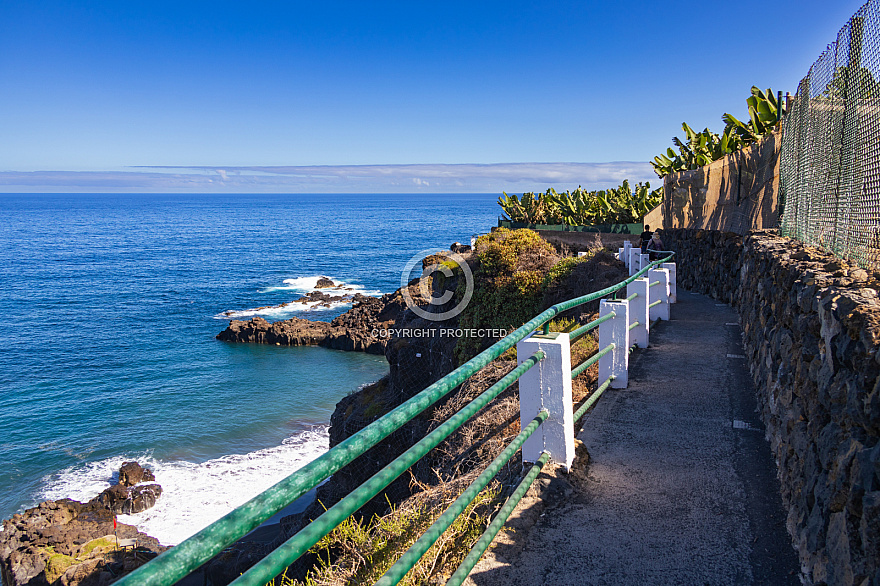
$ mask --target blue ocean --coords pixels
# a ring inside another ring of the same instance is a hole
[[[377,295],[398,289],[404,264],[421,250],[447,248],[454,241],[469,243],[472,235],[488,231],[498,218],[497,195],[273,195],[0,194],[0,268],[2,329],[0,355],[0,519],[45,500],[68,497],[87,501],[106,487],[123,460],[137,459],[152,466],[165,492],[154,509],[119,519],[174,545],[327,450],[329,417],[338,399],[387,373],[384,357],[309,347],[285,347],[223,343],[214,339],[232,317],[262,316],[271,321],[296,316],[329,321],[347,309],[345,305],[321,308],[297,304],[275,307],[303,296],[322,275],[361,293]]]

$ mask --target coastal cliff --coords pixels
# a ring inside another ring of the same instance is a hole
[[[462,266],[455,266],[450,277],[411,281],[407,293],[424,312],[421,316],[407,306],[402,289],[379,298],[353,296],[354,307],[328,324],[296,318],[273,324],[259,318],[246,321],[234,320],[217,338],[226,341],[294,345],[306,344],[384,354],[390,368],[387,376],[340,400],[330,420],[330,446],[335,446],[432,384],[533,315],[557,301],[602,288],[623,278],[623,265],[602,251],[580,258],[563,256],[530,231],[500,231],[483,239],[474,252],[461,251],[474,280],[474,297],[461,314],[444,320],[432,320],[461,302],[467,282]],[[518,388],[515,383],[357,512],[352,521],[369,534],[390,518],[399,528],[392,541],[421,532],[446,507],[519,432]],[[198,579],[217,586],[228,583],[426,435],[516,366],[515,354],[509,351],[318,487],[315,501],[302,513],[283,518],[274,537],[242,539],[205,564]],[[322,572],[332,572],[334,583],[372,583],[381,563],[365,567],[358,551],[350,549],[346,536],[336,531],[287,570],[288,578],[325,583]],[[456,544],[474,541],[521,475],[522,467],[517,455],[482,494],[453,537],[444,537],[434,574],[455,563]],[[575,400],[586,397],[596,376],[590,369],[575,381]],[[432,305],[420,292],[426,290],[436,297],[452,291],[453,297],[443,305]],[[592,308],[579,309],[564,316],[583,324],[592,317]],[[573,352],[579,360],[593,349],[589,336]],[[461,329],[498,333],[470,338]],[[393,330],[391,337],[376,335],[374,330]],[[38,583],[69,584],[57,578]],[[396,542],[391,551],[397,551],[404,544]],[[332,565],[315,564],[319,557]]]

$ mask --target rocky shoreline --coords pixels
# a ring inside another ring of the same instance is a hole
[[[68,499],[44,502],[3,522],[3,529],[0,533],[0,573],[4,586],[40,586],[58,584],[62,586],[103,586],[132,571],[167,549],[154,538],[138,531],[136,527],[116,522],[116,514],[131,514],[143,511],[153,506],[163,491],[151,471],[134,462],[125,462],[120,469],[118,483],[86,503]]]
[[[352,301],[353,307],[330,322],[315,321],[297,317],[275,322],[271,322],[259,316],[246,320],[231,320],[228,327],[215,337],[220,341],[242,343],[255,343],[285,346],[298,346],[309,345],[349,351],[357,351],[383,355],[389,338],[374,334],[378,331],[393,328],[408,306],[402,294],[400,290],[376,298],[357,293],[350,296],[333,296],[320,291],[314,291],[290,303],[305,303],[319,301],[329,307],[330,302]],[[409,283],[410,294],[416,304],[422,305],[427,303],[418,288],[419,279]],[[318,286],[339,287],[327,278],[318,281]]]
[[[225,342],[315,346],[385,355],[389,365],[389,375],[340,400],[330,420],[330,446],[334,446],[454,369],[460,359],[455,354],[458,338],[439,335],[408,337],[376,335],[380,330],[427,331],[458,326],[458,317],[436,322],[409,311],[406,297],[429,313],[442,313],[450,307],[431,305],[424,293],[437,294],[446,289],[456,291],[460,274],[440,281],[414,279],[403,289],[378,297],[350,294],[353,307],[330,322],[293,318],[272,323],[258,316],[248,320],[234,320],[215,338]],[[44,503],[4,523],[7,530],[0,534],[0,554],[5,586],[30,584],[99,585],[110,583],[120,575],[106,571],[106,563],[82,557],[92,541],[112,534],[113,507],[132,507],[136,497],[114,486],[88,503],[65,500]],[[330,506],[439,423],[429,414],[412,421],[334,475],[331,480],[316,488],[316,500],[301,513],[285,516],[259,539],[245,537],[205,564],[194,580],[217,585],[229,583],[273,548],[323,512],[323,506]],[[474,424],[467,441],[456,441],[432,458],[420,462],[409,476],[401,476],[358,512],[362,515],[385,514],[389,502],[401,503],[415,492],[417,483],[436,484],[436,470],[445,471],[441,484],[470,473],[469,462],[493,457],[509,434],[518,432],[514,386],[508,394],[498,399],[500,412],[486,415],[486,421]],[[597,269],[577,270],[545,294],[545,304],[554,302],[554,296],[580,294],[580,288],[602,286],[606,261],[598,258]],[[50,561],[55,546],[35,541],[47,527],[71,525],[65,532],[75,536],[63,551],[82,569],[57,572]],[[472,382],[433,407],[442,411],[446,403],[457,404],[488,386],[515,364],[502,361],[488,369],[479,381]],[[337,287],[330,280],[318,284],[328,291],[315,291],[292,303],[334,303],[345,299],[335,294]],[[154,557],[167,548],[128,525],[119,525],[118,537],[137,538]],[[290,576],[303,577],[316,559],[307,553],[290,568]],[[463,255],[468,264],[477,262],[469,247],[453,245],[452,250]],[[147,488],[151,479],[144,476],[134,488]],[[114,571],[127,572],[134,568],[116,564]],[[423,261],[423,266],[438,261],[431,256]],[[504,421],[504,433],[500,433],[496,423]],[[149,502],[149,491],[138,498]],[[552,252],[546,262],[559,260]],[[14,570],[8,559],[17,558]],[[517,477],[516,465],[510,473]]]
[[[130,572],[169,548],[131,525],[118,523],[116,514],[135,514],[152,507],[163,492],[152,472],[135,462],[125,462],[119,472],[119,482],[86,503],[68,499],[44,502],[4,521],[0,537],[0,574],[3,586],[103,586]],[[322,277],[316,287],[326,291],[313,291],[292,302],[325,308],[339,302],[353,302],[353,307],[330,322],[293,318],[272,323],[260,317],[245,320],[231,320],[229,326],[215,337],[221,341],[283,345],[315,345],[336,349],[385,355],[388,338],[374,335],[375,331],[394,327],[408,307],[400,290],[377,298],[364,296]],[[239,564],[249,566],[265,554],[266,543],[245,538],[234,546],[237,552],[235,564],[221,556],[207,562],[203,571],[210,583],[224,584],[236,578]],[[409,284],[411,298],[419,305],[428,303],[419,289],[419,278]],[[120,543],[129,545],[122,549]]]

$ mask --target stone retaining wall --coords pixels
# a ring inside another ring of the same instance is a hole
[[[768,231],[753,232],[746,236],[716,231],[674,229],[662,231],[665,247],[676,251],[678,283],[682,287],[736,305],[741,319],[745,349],[758,393],[758,402],[777,464],[783,499],[788,511],[788,529],[799,552],[803,570],[813,584],[880,585],[880,357],[880,325],[879,274],[871,274],[834,257]]]

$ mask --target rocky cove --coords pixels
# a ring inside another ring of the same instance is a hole
[[[506,266],[487,267],[493,257],[458,248],[477,278],[476,298],[464,315],[441,321],[422,318],[408,308],[402,290],[376,298],[352,294],[352,308],[329,323],[297,318],[271,323],[259,317],[246,321],[234,320],[216,337],[225,342],[323,346],[328,348],[384,354],[389,366],[389,375],[340,400],[330,420],[331,448],[454,369],[495,339],[480,340],[463,349],[461,339],[447,334],[459,330],[502,330],[518,323],[522,315],[494,310],[494,296],[510,294],[511,276],[545,274],[562,262],[567,268],[551,279],[534,281],[532,288],[518,291],[509,307],[530,314],[557,301],[619,281],[625,270],[611,255],[600,252],[575,262],[536,236],[520,241],[512,237]],[[519,430],[517,389],[514,385],[359,511],[357,517],[364,520],[425,509],[432,511],[450,501]],[[256,537],[240,541],[204,565],[195,578],[198,583],[225,584],[324,511],[513,368],[516,362],[512,355],[499,358],[466,383],[318,487],[315,502],[302,513],[283,518],[280,523]],[[29,524],[31,532],[45,532],[40,526],[97,523],[92,532],[82,536],[67,550],[74,559],[95,533],[104,532],[113,519],[105,503],[73,503],[47,502],[6,523]],[[104,584],[116,578],[101,561],[63,577],[49,567],[48,556],[41,567],[34,562],[25,573],[4,573],[5,584]],[[434,314],[449,309],[444,305],[432,306],[422,292],[458,292],[463,276],[456,270],[451,278],[411,281],[407,291],[415,304]],[[519,476],[522,468],[513,460],[496,484],[485,508],[490,511]],[[291,568],[287,576],[301,579],[315,569],[316,553],[308,553]],[[119,536],[136,537],[143,543],[155,542],[132,527],[120,525]],[[20,538],[17,544],[32,553],[54,546]],[[333,287],[308,296],[309,301],[337,301]],[[569,317],[584,322],[596,308],[589,308]],[[591,374],[586,372],[577,389],[585,396]],[[0,550],[4,568],[14,556],[9,548]],[[336,563],[346,565],[349,559],[333,546]],[[390,337],[374,336],[374,330],[391,330],[398,334]],[[503,234],[487,248],[505,248]],[[153,547],[156,553],[165,549],[156,542]],[[425,259],[425,267],[437,260]],[[399,335],[407,332],[425,335]]]

